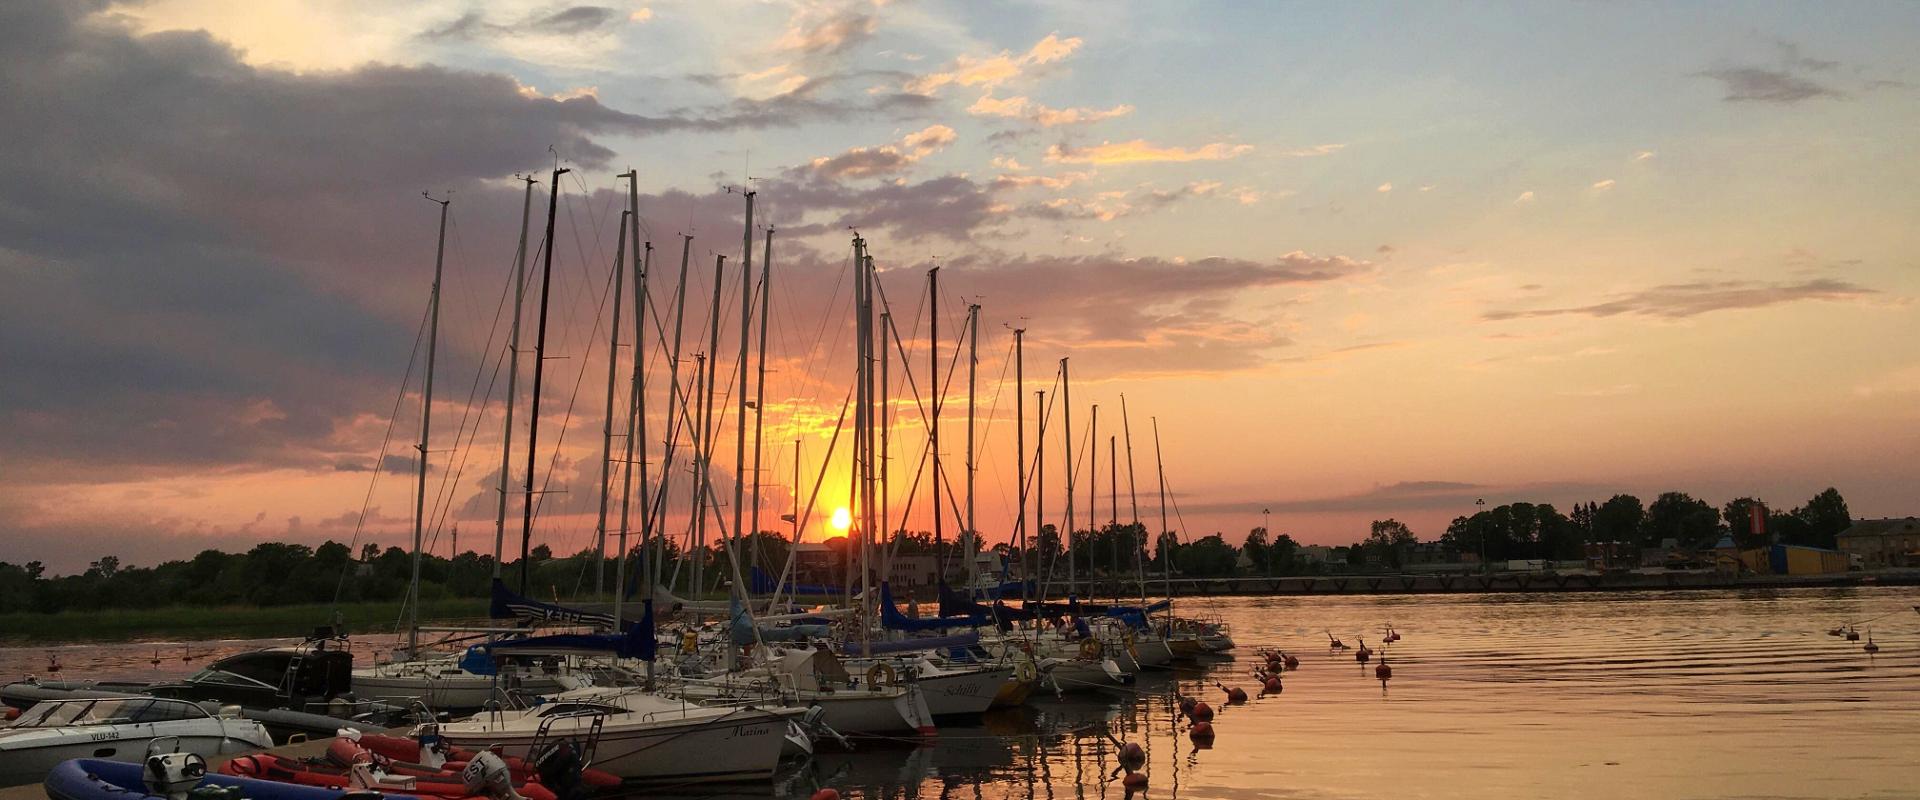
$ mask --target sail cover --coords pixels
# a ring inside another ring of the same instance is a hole
[[[976,617],[972,615],[919,619],[909,617],[898,610],[894,603],[889,582],[882,582],[880,589],[880,610],[882,626],[889,630],[912,631],[930,631],[961,627],[973,627],[986,623],[984,617]]]
[[[657,644],[654,628],[653,603],[643,600],[644,610],[641,620],[619,634],[562,634],[501,640],[473,646],[462,656],[461,665],[475,674],[494,675],[494,656],[597,655],[611,654],[619,657],[652,660]]]
[[[492,585],[492,596],[489,616],[496,619],[517,619],[529,622],[552,622],[581,625],[592,625],[613,629],[619,626],[611,613],[587,611],[532,600],[509,590],[501,580],[495,579]],[[646,605],[651,610],[651,602]]]

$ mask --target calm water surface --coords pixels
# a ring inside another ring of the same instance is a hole
[[[1102,726],[1149,751],[1147,798],[1719,798],[1920,797],[1920,615],[1911,610],[1920,595],[1909,589],[1595,594],[1183,599],[1180,613],[1215,613],[1233,625],[1240,658],[1144,677],[1134,691],[1050,698],[967,725],[945,725],[934,744],[868,744],[851,754],[825,754],[768,787],[682,790],[679,797],[804,797],[827,785],[849,798],[934,798],[959,800],[1124,798],[1111,743],[1096,731]],[[179,643],[55,647],[66,668],[60,677],[161,677],[189,671]],[[1256,696],[1254,649],[1274,645],[1302,655],[1302,668],[1287,675],[1284,694],[1228,708],[1217,684],[1240,685]],[[1395,675],[1386,691],[1349,653],[1328,653],[1326,631],[1375,646],[1388,621],[1405,636],[1388,651]],[[1212,748],[1196,750],[1172,706],[1175,687],[1217,707]],[[48,647],[0,649],[0,675],[43,674]],[[1869,620],[1879,655],[1825,633],[1841,621]],[[253,640],[196,644],[223,653],[262,644]],[[393,642],[380,636],[356,643],[362,652]],[[148,664],[157,648],[164,658],[160,669]]]

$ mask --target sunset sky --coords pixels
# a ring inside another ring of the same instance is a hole
[[[854,371],[847,244],[854,228],[869,240],[921,391],[927,389],[925,271],[939,263],[941,346],[950,359],[968,303],[980,303],[978,528],[1003,541],[1016,505],[1011,328],[1028,329],[1025,411],[1071,357],[1074,445],[1083,462],[1089,406],[1099,403],[1100,519],[1107,519],[1107,444],[1127,403],[1142,517],[1157,523],[1150,417],[1158,420],[1179,529],[1238,540],[1271,508],[1273,528],[1308,543],[1347,544],[1390,515],[1429,540],[1477,500],[1571,503],[1677,488],[1717,504],[1747,494],[1787,509],[1831,484],[1860,518],[1920,513],[1911,466],[1920,455],[1919,235],[1920,4],[1846,4],[873,2],[421,3],[168,0],[135,3],[20,1],[0,12],[0,559],[77,572],[103,554],[142,564],[270,540],[402,543],[410,536],[419,372],[400,392],[431,281],[437,209],[420,192],[452,197],[429,484],[452,512],[433,547],[490,550],[500,457],[503,348],[523,174],[536,174],[535,241],[555,154],[574,170],[562,180],[538,480],[565,430],[534,541],[571,553],[591,541],[605,397],[607,285],[629,166],[638,171],[655,309],[670,312],[682,234],[693,235],[685,355],[705,351],[715,254],[728,256],[719,354],[725,390],[737,350],[742,199],[731,188],[751,185],[775,236],[762,528],[777,528],[790,503],[795,438],[802,440],[802,496],[811,491]],[[894,438],[893,509],[899,517],[926,432],[908,398]],[[965,364],[947,391],[942,463],[963,485]],[[1063,511],[1060,419],[1047,441],[1048,521]],[[843,438],[808,536],[846,499]],[[654,453],[665,419],[665,363],[650,329]],[[717,462],[731,503],[733,395],[726,396]],[[523,391],[512,478],[522,478]],[[930,528],[923,495],[906,526]],[[669,528],[684,531],[684,491]],[[895,360],[895,399],[910,392]]]

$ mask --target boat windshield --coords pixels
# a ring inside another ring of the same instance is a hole
[[[8,727],[16,729],[148,723],[205,718],[209,714],[193,703],[171,699],[140,697],[132,698],[61,700],[42,702],[30,708]]]

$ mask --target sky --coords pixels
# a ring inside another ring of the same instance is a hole
[[[989,542],[1006,540],[1018,508],[1016,417],[1036,443],[1035,390],[1049,393],[1042,514],[1061,522],[1071,445],[1077,518],[1159,520],[1157,453],[1171,498],[1168,524],[1192,537],[1268,525],[1305,543],[1347,544],[1390,516],[1430,540],[1478,500],[1572,503],[1679,489],[1714,503],[1754,495],[1784,509],[1837,486],[1858,518],[1912,515],[1920,410],[1917,238],[1920,119],[1920,7],[1909,3],[1012,3],[774,0],[675,3],[379,2],[22,0],[0,13],[0,419],[0,559],[75,572],[103,554],[142,564],[272,540],[404,545],[411,536],[424,348],[439,208],[420,194],[450,200],[429,462],[429,548],[491,551],[498,503],[515,255],[529,174],[533,249],[541,254],[550,169],[561,162],[539,450],[536,543],[569,553],[590,545],[597,522],[613,269],[630,168],[637,173],[640,239],[650,243],[647,456],[656,478],[666,458],[670,336],[683,245],[689,261],[680,379],[717,354],[716,526],[733,524],[744,190],[756,192],[754,265],[774,232],[761,464],[762,529],[813,497],[806,538],[847,501],[846,439],[833,436],[854,372],[849,240],[868,240],[894,323],[889,519],[931,530],[925,463],[928,323],[939,316],[948,511],[966,514],[966,307],[978,303],[974,525]],[[538,279],[528,286],[510,481],[523,481]],[[677,438],[665,528],[684,536],[689,515],[687,438]],[[627,408],[632,295],[623,308],[614,408]],[[1012,329],[1025,329],[1025,396],[1016,404]],[[716,258],[722,256],[719,339],[709,339]],[[941,291],[929,312],[926,274],[937,264]]]

